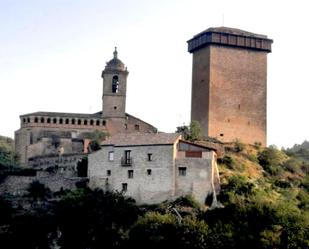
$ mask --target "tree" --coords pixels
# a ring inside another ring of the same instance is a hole
[[[91,139],[91,142],[89,144],[89,148],[90,152],[99,150],[100,148],[100,143],[110,134],[107,132],[102,131],[98,130],[96,130],[89,134],[89,139]]]
[[[189,126],[181,126],[176,128],[176,133],[178,133],[182,134],[183,138],[187,140],[192,141],[201,140],[202,138],[202,129],[198,121],[194,120],[192,120]]]
[[[45,187],[45,185],[39,181],[38,180],[34,180],[29,186],[27,190],[28,190],[29,194],[29,196],[34,198],[34,200],[43,199],[50,196],[51,192],[49,188]]]

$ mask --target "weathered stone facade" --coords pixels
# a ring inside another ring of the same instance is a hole
[[[92,132],[96,130],[107,132],[111,135],[119,133],[156,133],[157,129],[153,126],[125,112],[125,108],[127,81],[128,70],[118,58],[116,49],[113,59],[108,62],[102,73],[103,83],[103,111],[92,114],[68,113],[38,112],[22,115],[20,116],[21,124],[21,128],[15,132],[15,145],[17,153],[19,153],[21,166],[30,166],[29,161],[33,160],[37,157],[46,156],[47,159],[52,156],[75,153],[86,153]]]
[[[127,195],[132,197],[139,203],[158,203],[167,200],[172,200],[183,195],[193,195],[200,203],[204,204],[206,197],[219,189],[219,177],[217,169],[214,165],[216,161],[216,152],[211,148],[209,148],[181,140],[181,136],[178,134],[157,133],[159,134],[119,134],[111,137],[104,141],[100,150],[89,155],[88,175],[90,187],[94,188],[98,187],[107,190],[113,190],[122,191]]]
[[[267,53],[271,52],[271,48],[272,40],[268,39],[267,36],[250,33],[242,30],[221,27],[219,28],[210,28],[203,32],[198,34],[188,41],[188,49],[193,55],[192,84],[191,119],[199,121],[202,127],[205,136],[214,137],[225,142],[230,142],[236,139],[240,139],[243,142],[251,144],[258,142],[265,146],[266,144],[266,128],[267,60]]]

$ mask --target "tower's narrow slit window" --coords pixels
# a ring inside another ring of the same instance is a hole
[[[112,83],[112,92],[114,93],[118,93],[119,89],[119,80],[118,76],[114,75],[116,76],[113,76]]]

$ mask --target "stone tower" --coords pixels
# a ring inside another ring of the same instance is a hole
[[[267,53],[271,52],[271,45],[273,41],[266,36],[252,33],[238,29],[223,27],[210,28],[205,31],[198,34],[188,41],[188,51],[193,54],[192,85],[191,116],[191,120],[196,120],[200,122],[205,136],[214,137],[224,142],[228,142],[238,139],[245,143],[253,144],[257,141],[266,146],[266,123],[267,71]]]
[[[118,53],[116,47],[114,53],[114,58],[107,63],[102,73],[103,83],[103,110],[102,114],[104,118],[125,118],[126,93],[126,88],[128,72],[127,69],[122,61],[118,59]]]

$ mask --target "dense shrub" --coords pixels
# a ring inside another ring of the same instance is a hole
[[[258,159],[259,163],[263,168],[266,172],[273,176],[280,175],[281,172],[282,174],[282,167],[283,163],[287,160],[287,156],[281,151],[273,147],[270,147],[266,148],[262,151],[258,153]]]

